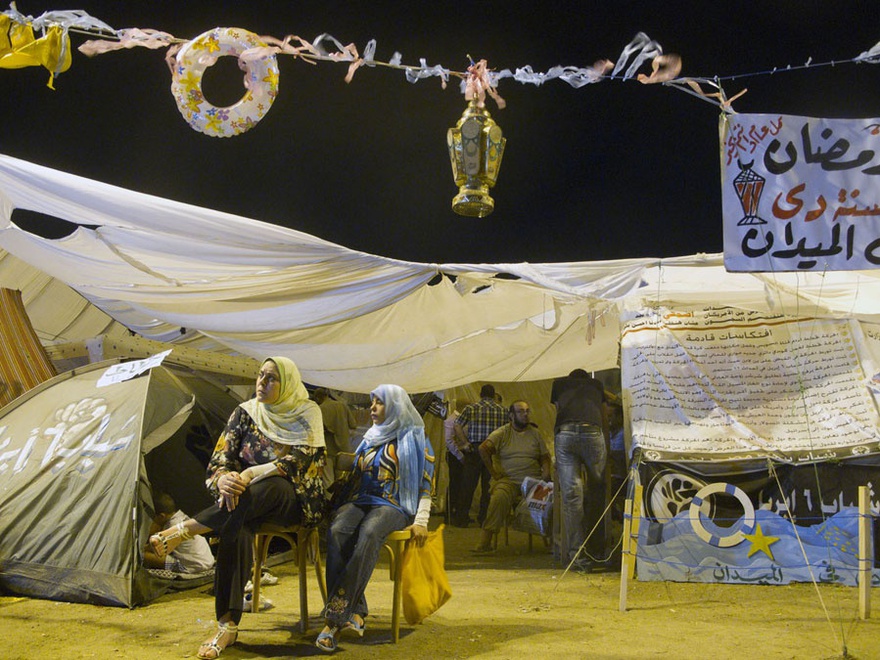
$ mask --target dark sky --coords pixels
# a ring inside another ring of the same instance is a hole
[[[56,79],[54,92],[46,87],[47,72],[42,68],[0,70],[0,152],[135,190],[291,227],[355,249],[405,260],[429,262],[551,262],[673,256],[722,250],[717,107],[673,88],[610,79],[577,89],[557,79],[538,87],[506,79],[498,86],[507,108],[488,107],[508,141],[494,196],[497,210],[486,219],[471,219],[453,214],[450,204],[456,192],[446,149],[446,133],[466,107],[455,78],[444,91],[435,77],[410,85],[401,71],[362,68],[347,86],[344,65],[323,62],[315,66],[281,55],[279,95],[267,115],[252,131],[230,139],[211,138],[188,128],[175,105],[163,52],[139,48],[87,58],[76,51],[71,69]],[[639,30],[683,58],[682,76],[743,76],[722,83],[729,96],[749,88],[733,107],[739,112],[835,117],[880,117],[880,66],[844,63],[880,41],[880,3],[840,1],[541,3],[237,2],[77,2],[75,7],[18,1],[18,11],[35,17],[47,10],[82,9],[116,28],[154,28],[188,39],[216,26],[238,27],[279,38],[292,33],[311,40],[324,31],[362,51],[369,39],[377,39],[376,60],[388,61],[397,50],[407,65],[425,61],[463,72],[471,55],[499,70],[530,66],[540,72],[557,65],[589,66],[601,58],[615,60]],[[205,75],[205,91],[216,90],[218,106],[236,101],[240,95],[238,71],[218,64]],[[72,35],[74,47],[86,38]]]

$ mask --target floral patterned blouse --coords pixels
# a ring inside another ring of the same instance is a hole
[[[291,482],[302,506],[305,525],[317,525],[323,519],[326,503],[323,479],[326,456],[325,447],[291,446],[275,443],[260,431],[251,417],[240,407],[236,407],[216,445],[207,467],[206,486],[214,499],[219,498],[218,480],[224,474],[230,472],[240,472],[249,467],[274,462],[287,480]]]

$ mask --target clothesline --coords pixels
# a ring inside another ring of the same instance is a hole
[[[622,51],[615,62],[603,59],[588,67],[557,65],[545,71],[536,71],[529,65],[498,70],[487,68],[485,77],[493,89],[504,79],[540,86],[549,81],[558,79],[576,88],[606,80],[630,81],[634,79],[645,84],[659,83],[689,94],[719,107],[722,111],[733,112],[732,102],[748,90],[744,89],[729,98],[721,84],[740,79],[814,68],[856,63],[880,63],[880,42],[853,58],[814,63],[809,59],[801,65],[721,76],[717,75],[680,77],[681,59],[678,55],[664,54],[661,45],[640,31]],[[349,69],[345,79],[349,81],[360,66],[380,67],[404,72],[408,81],[414,83],[426,78],[439,77],[444,88],[451,77],[459,78],[464,94],[471,71],[458,71],[440,64],[428,65],[423,57],[417,65],[403,63],[401,54],[397,52],[387,61],[376,60],[376,40],[369,40],[361,56],[353,43],[346,45],[326,32],[311,42],[291,34],[281,39],[266,36],[267,48],[279,54],[292,55],[313,64],[319,62],[348,63]],[[69,32],[97,37],[79,47],[79,51],[90,56],[124,48],[141,47],[178,49],[190,40],[152,29],[130,28],[118,30],[80,10],[46,12],[36,18],[19,13],[13,5],[0,15],[20,26],[28,26],[45,34],[53,28],[60,28],[66,37]],[[53,69],[45,62],[34,62],[46,66],[55,74],[64,70],[58,61]],[[651,75],[637,73],[649,61],[652,67]],[[0,68],[7,53],[0,46]]]

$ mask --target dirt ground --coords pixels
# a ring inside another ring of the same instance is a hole
[[[660,658],[725,660],[745,658],[824,659],[835,658],[880,659],[880,603],[875,603],[875,616],[863,621],[858,616],[858,590],[850,587],[799,585],[777,586],[713,585],[630,581],[624,611],[620,611],[620,573],[567,574],[539,540],[529,553],[526,534],[511,531],[508,546],[501,544],[495,556],[475,557],[468,551],[476,545],[479,529],[445,528],[447,569],[454,597],[440,610],[417,627],[402,623],[400,642],[390,643],[391,585],[383,556],[366,594],[372,610],[364,637],[343,636],[336,657],[351,660],[380,656],[387,659],[456,658],[595,658],[599,659]],[[148,605],[131,610],[0,595],[1,658],[149,658],[154,660],[194,658],[200,642],[214,633],[213,604],[208,586],[167,594]],[[275,607],[258,614],[244,614],[238,643],[223,652],[222,658],[284,658],[325,656],[313,644],[320,627],[320,597],[314,573],[310,573],[310,631],[299,633],[297,581],[294,565],[289,562],[271,567],[280,582],[263,590]]]

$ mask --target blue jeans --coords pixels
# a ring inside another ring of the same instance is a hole
[[[568,430],[564,424],[555,434],[555,451],[558,482],[569,561],[576,556],[589,531],[600,521],[605,505],[606,482],[605,475],[607,456],[606,444],[601,428],[594,426],[577,426],[577,430]],[[604,559],[605,545],[604,525],[600,523],[591,536],[587,548],[588,553],[597,560]],[[587,490],[584,496],[583,467],[587,473]]]
[[[384,541],[391,532],[402,529],[408,525],[408,517],[401,511],[390,505],[362,506],[347,502],[338,508],[329,528],[326,567],[326,580],[328,588],[328,601],[323,615],[332,625],[343,626],[354,613],[366,618],[368,612],[364,592],[377,562]]]

